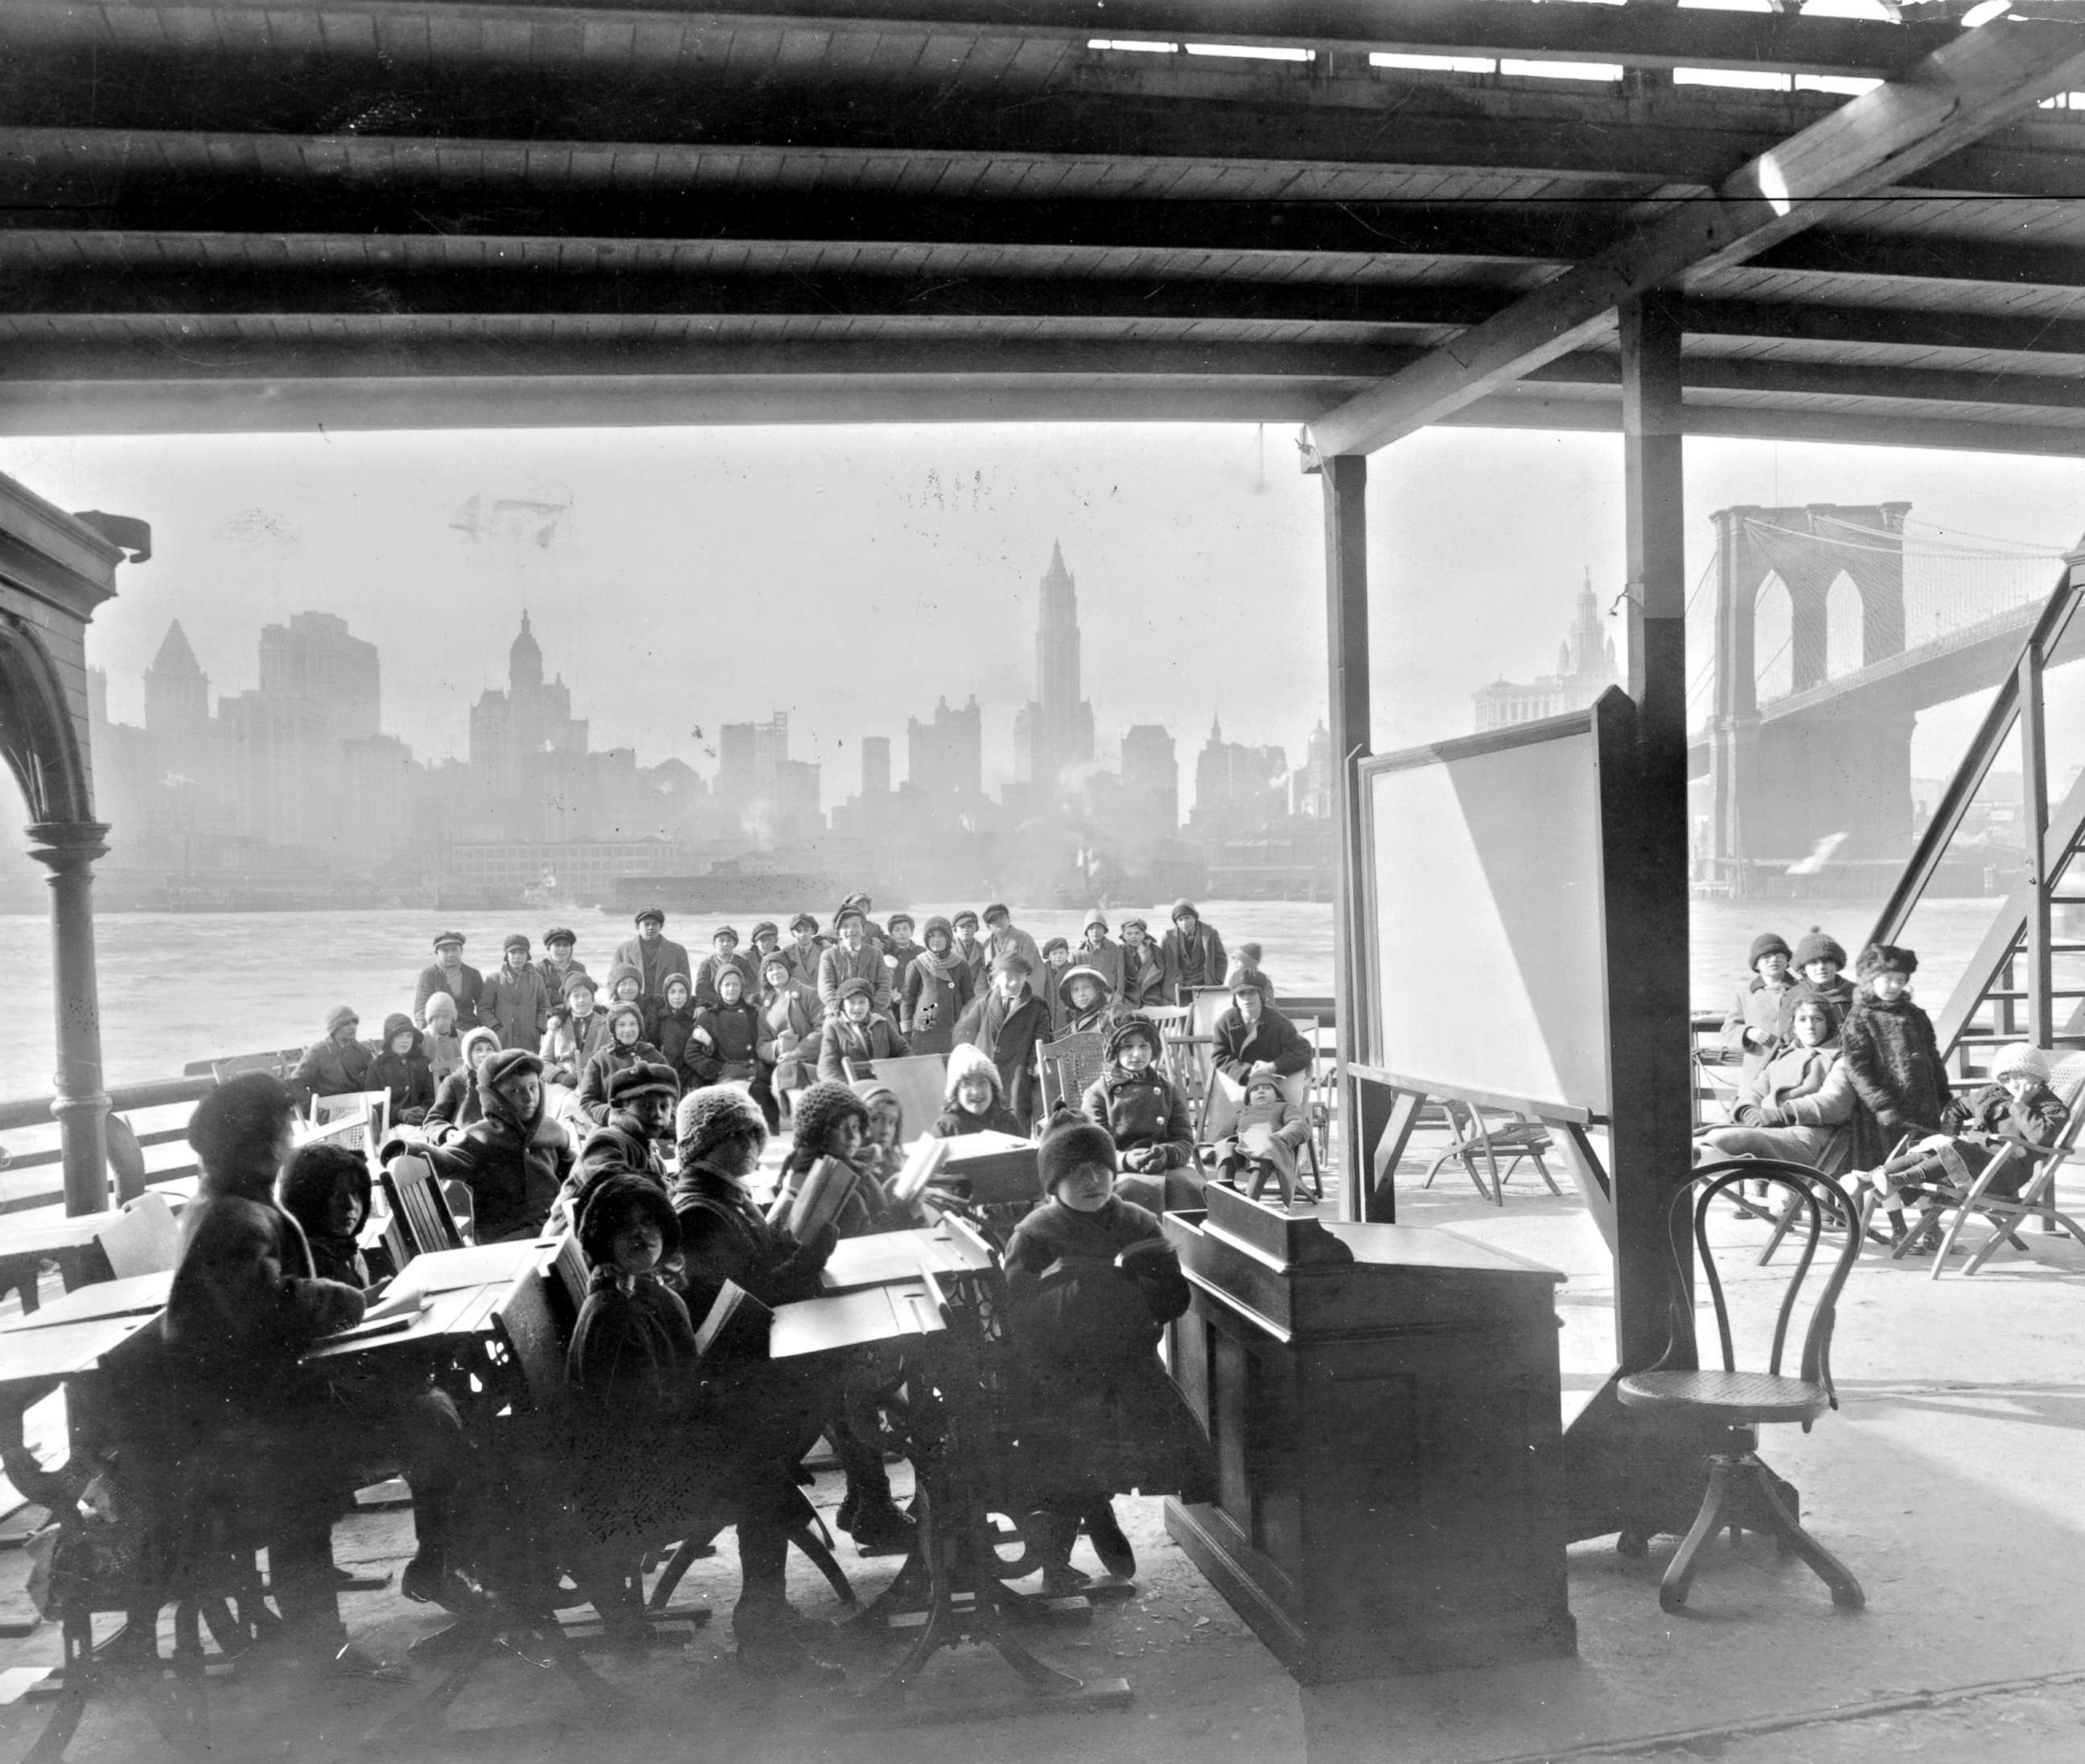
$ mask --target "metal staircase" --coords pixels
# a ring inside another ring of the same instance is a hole
[[[1871,936],[1873,942],[1900,942],[1987,776],[2019,727],[2026,850],[2023,878],[2008,893],[1934,1026],[1954,1073],[1965,1079],[1983,1076],[1992,1048],[2023,1039],[2044,1048],[2085,1047],[2085,777],[2083,771],[2052,811],[2044,712],[2045,678],[2053,664],[2085,657],[2085,550],[2068,559],[2065,575],[2029,633]]]

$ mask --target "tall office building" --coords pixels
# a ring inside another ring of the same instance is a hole
[[[1121,755],[1121,775],[1124,807],[1148,831],[1170,837],[1178,828],[1178,771],[1174,738],[1162,725],[1141,725],[1132,727],[1123,736]]]
[[[908,786],[936,802],[957,798],[975,798],[982,793],[982,715],[978,701],[973,694],[964,708],[951,708],[945,697],[938,700],[932,723],[910,718],[907,727]]]
[[[890,737],[883,736],[866,736],[861,741],[861,793],[864,797],[886,796],[890,793],[891,763]]]
[[[1081,697],[1080,631],[1077,619],[1076,580],[1065,567],[1059,545],[1054,542],[1051,559],[1041,583],[1041,601],[1037,641],[1037,695],[1016,718],[1017,773],[1021,781],[1044,788],[1052,784],[1066,767],[1090,763],[1094,751],[1092,706]]]

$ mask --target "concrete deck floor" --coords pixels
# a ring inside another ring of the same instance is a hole
[[[2001,1764],[2085,1756],[2085,1508],[2077,1491],[2085,1407],[2085,1248],[2034,1237],[2032,1256],[2002,1256],[1976,1278],[1927,1279],[1930,1264],[1864,1261],[1849,1283],[1833,1354],[1844,1406],[1811,1432],[1770,1430],[1762,1453],[1801,1490],[1807,1520],[1863,1580],[1867,1609],[1841,1613],[1808,1571],[1756,1539],[1711,1544],[1685,1616],[1667,1618],[1654,1594],[1672,1539],[1632,1562],[1602,1541],[1570,1550],[1570,1598],[1580,1631],[1577,1660],[1301,1689],[1165,1537],[1157,1502],[1119,1503],[1140,1558],[1142,1596],[1078,1627],[1036,1629],[1032,1643],[1044,1657],[1086,1678],[1127,1677],[1135,1695],[1128,1710],[876,1730],[851,1719],[849,1697],[873,1684],[895,1646],[836,1638],[831,1656],[849,1670],[845,1692],[778,1697],[741,1676],[728,1656],[728,1616],[737,1575],[729,1543],[682,1587],[718,1613],[689,1648],[659,1651],[640,1667],[602,1666],[631,1695],[625,1721],[600,1724],[557,1676],[512,1656],[488,1668],[451,1711],[456,1732],[406,1755],[497,1754],[505,1764],[568,1758],[728,1758],[745,1764],[938,1764],[1048,1758],[1088,1764],[1372,1764],[1377,1760],[1466,1764],[1561,1757],[1723,1758],[1741,1764],[1829,1764],[1892,1754]],[[1501,1211],[1481,1204],[1459,1177],[1399,1198],[1404,1222],[1443,1226],[1560,1267],[1567,1410],[1599,1384],[1612,1357],[1611,1287],[1602,1244],[1574,1198],[1553,1199],[1523,1174]],[[393,1687],[294,1685],[257,1678],[214,1695],[219,1750],[233,1756],[359,1758],[362,1732],[411,1694]],[[347,1597],[349,1623],[370,1647],[394,1655],[444,1621],[386,1592]],[[139,1715],[106,1705],[91,1709],[70,1754],[86,1764],[155,1755],[159,1744]],[[1013,1674],[987,1652],[942,1655],[928,1679],[937,1702],[1010,1692]],[[407,1515],[358,1515],[336,1533],[339,1558],[396,1566],[410,1545]],[[1751,1267],[1763,1228],[1733,1222],[1722,1267],[1748,1313],[1778,1295],[1778,1273]],[[0,1710],[0,1748],[27,1749],[49,1705],[20,1702]],[[0,1647],[0,1668],[54,1660],[49,1630]],[[836,1613],[822,1581],[792,1557],[792,1590],[808,1612]],[[843,1558],[865,1596],[885,1583],[895,1562]],[[829,1509],[840,1492],[828,1473],[813,1497]]]

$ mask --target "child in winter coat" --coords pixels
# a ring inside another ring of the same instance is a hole
[[[425,1007],[426,1027],[423,1045],[434,1083],[438,1086],[463,1064],[455,1000],[444,992],[430,995]]]
[[[609,1038],[601,1048],[587,1064],[574,1103],[575,1112],[592,1126],[605,1124],[609,1113],[608,1081],[615,1073],[638,1062],[665,1064],[656,1047],[643,1036],[644,1014],[639,1003],[627,999],[612,1007],[608,1014]]]
[[[597,1007],[595,984],[589,976],[580,971],[567,978],[563,1005],[550,1016],[538,1056],[545,1061],[546,1084],[575,1091],[587,1065],[608,1040],[608,1014]]]
[[[2070,1111],[2050,1087],[2046,1056],[2028,1044],[2006,1047],[1993,1061],[1989,1082],[1964,1098],[1952,1099],[1943,1112],[1947,1132],[1929,1137],[1886,1162],[1869,1177],[1886,1205],[1900,1209],[1905,1191],[1932,1188],[1960,1195],[1972,1188],[2006,1146],[2018,1141],[2028,1147],[2045,1148],[2055,1142]],[[2030,1159],[2015,1155],[1995,1175],[1985,1192],[2008,1198],[2016,1197],[2033,1167]]]
[[[1105,1129],[1064,1111],[1055,1118],[1038,1149],[1038,1175],[1045,1201],[1017,1226],[1005,1255],[1009,1329],[1023,1368],[1017,1447],[1040,1502],[1030,1523],[1045,1560],[1043,1594],[1058,1596],[1087,1582],[1068,1560],[1082,1519],[1105,1566],[1122,1576],[1134,1573],[1135,1559],[1109,1508],[1110,1494],[1134,1490],[1205,1500],[1213,1474],[1208,1440],[1155,1353],[1166,1324],[1187,1311],[1190,1289],[1156,1217],[1119,1197],[1115,1172],[1118,1149]]]
[[[1225,1078],[1241,1083],[1257,1065],[1271,1064],[1283,1078],[1310,1069],[1314,1052],[1288,1017],[1272,1008],[1272,986],[1257,971],[1246,971],[1232,984],[1233,1005],[1217,1019],[1213,1031],[1212,1061]]]
[[[953,1044],[953,1027],[970,1005],[973,996],[973,971],[955,950],[953,929],[949,920],[936,916],[925,921],[924,943],[901,972],[896,995],[902,1000],[900,1018],[909,1046],[917,1053],[949,1053]]]
[[[916,1222],[904,1209],[891,1203],[881,1174],[879,1150],[872,1139],[872,1105],[848,1085],[822,1081],[808,1088],[796,1103],[792,1150],[782,1167],[770,1222],[783,1222],[810,1172],[829,1158],[851,1167],[856,1185],[833,1223],[842,1239],[901,1229]],[[834,1523],[851,1534],[864,1554],[898,1554],[911,1548],[914,1524],[893,1502],[875,1412],[885,1396],[902,1380],[902,1365],[894,1354],[877,1350],[849,1355],[826,1428],[846,1474],[847,1494]]]
[[[754,1052],[761,1073],[754,1087],[771,1132],[779,1130],[780,1099],[803,1088],[809,1080],[804,1055],[814,1046],[818,1006],[814,991],[793,979],[786,954],[778,950],[767,958],[763,972],[767,990],[760,1007],[760,1031]]]
[[[1017,950],[994,959],[989,989],[976,997],[954,1027],[956,1043],[976,1046],[996,1065],[1009,1104],[1026,1127],[1034,1119],[1037,1105],[1037,1047],[1051,1038],[1049,1006],[1034,995],[1030,984],[1034,965]]]
[[[890,1012],[902,1035],[911,1035],[911,1015],[905,996],[905,984],[912,963],[923,950],[915,937],[915,923],[910,913],[901,912],[892,913],[886,922],[884,954],[890,985]]]
[[[477,1073],[482,1118],[460,1137],[431,1150],[430,1158],[437,1175],[468,1194],[475,1242],[486,1243],[533,1237],[546,1222],[574,1161],[571,1142],[562,1128],[546,1115],[541,1061],[520,1050],[502,1050],[488,1056]]]
[[[1856,1113],[1854,1162],[1862,1172],[1879,1172],[1883,1163],[1907,1136],[1916,1141],[1943,1133],[1951,1091],[1930,1020],[1909,997],[1909,981],[1917,966],[1916,953],[1897,946],[1874,944],[1862,951],[1857,966],[1858,997],[1842,1030],[1843,1057],[1862,1108]],[[1893,1236],[1901,1238],[1905,1228],[1900,1207],[1892,1207],[1890,1214]]]
[[[907,1056],[911,1049],[889,1018],[875,1010],[871,982],[857,976],[842,982],[839,988],[837,1007],[828,1013],[822,1029],[817,1073],[821,1080],[843,1083],[847,1081],[847,1061],[868,1063],[881,1058]]]
[[[438,1086],[435,1100],[421,1124],[423,1134],[430,1143],[438,1145],[460,1134],[482,1117],[477,1077],[486,1058],[499,1050],[497,1032],[481,1025],[465,1032],[460,1041],[463,1063]]]
[[[862,1144],[856,1162],[887,1188],[905,1163],[902,1103],[893,1090],[872,1077],[852,1082],[849,1087],[860,1097],[868,1113]]]
[[[1850,1125],[1858,1104],[1850,1075],[1841,1056],[1840,1017],[1826,999],[1791,993],[1785,1007],[1781,1050],[1739,1087],[1731,1125],[1709,1128],[1700,1133],[1694,1154],[1696,1163],[1735,1157],[1769,1158],[1812,1165],[1829,1176],[1844,1171],[1851,1146]]]
[[[733,1622],[741,1667],[766,1681],[837,1679],[804,1651],[785,1589],[788,1532],[809,1516],[786,1468],[788,1422],[769,1406],[704,1389],[698,1361],[695,1328],[686,1304],[661,1274],[680,1260],[681,1222],[664,1192],[639,1177],[610,1177],[588,1196],[577,1232],[592,1273],[567,1357],[583,1518],[604,1549],[585,1579],[612,1632],[641,1640],[646,1626],[635,1600],[618,1581],[616,1550],[657,1544],[690,1524],[728,1516],[737,1522],[742,1585]]]
[[[632,963],[619,962],[610,967],[605,984],[606,993],[599,1001],[603,1010],[611,1011],[619,1004],[634,1004],[639,1009],[643,1039],[652,1041],[651,1028],[664,1000],[643,991],[642,971]]]
[[[384,1024],[384,1047],[371,1063],[372,1087],[385,1089],[389,1097],[389,1119],[394,1124],[421,1125],[435,1099],[435,1082],[423,1049],[423,1035],[406,1013],[391,1013]]]
[[[689,1047],[698,1017],[694,1002],[694,987],[687,976],[675,974],[666,978],[660,1008],[653,1019],[651,1039],[660,1050],[665,1062],[678,1073],[687,1070]],[[738,972],[735,967],[727,971]]]
[[[744,996],[743,976],[736,967],[721,967],[714,976],[719,1001],[695,1013],[692,1032],[686,1042],[683,1065],[692,1087],[729,1082],[753,1083],[762,1076],[756,1052],[762,1028],[758,1011]]]
[[[1277,1183],[1285,1207],[1293,1205],[1297,1191],[1297,1154],[1310,1133],[1307,1120],[1285,1095],[1282,1075],[1270,1063],[1255,1065],[1245,1079],[1245,1100],[1229,1135],[1217,1147],[1220,1175],[1235,1187],[1249,1166],[1252,1174],[1248,1198],[1257,1199],[1270,1179]]]
[[[966,1046],[955,1048],[948,1061],[944,1108],[930,1130],[934,1137],[958,1137],[988,1130],[1025,1137],[1019,1120],[1004,1103],[998,1069],[975,1047]]]
[[[1752,980],[1737,993],[1722,1026],[1722,1039],[1727,1052],[1742,1056],[1744,1078],[1751,1078],[1764,1066],[1778,1046],[1781,1005],[1793,984],[1789,974],[1792,951],[1778,933],[1765,933],[1756,937],[1751,946],[1749,964],[1753,971]]]
[[[1107,1045],[1107,1065],[1086,1092],[1081,1103],[1086,1117],[1108,1131],[1126,1177],[1118,1188],[1123,1198],[1153,1211],[1199,1205],[1203,1183],[1192,1171],[1194,1150],[1187,1105],[1177,1086],[1158,1064],[1160,1033],[1147,1018],[1133,1015],[1119,1024]]]
[[[1059,1037],[1081,1033],[1098,1033],[1106,1037],[1121,1019],[1114,1005],[1111,988],[1105,975],[1098,968],[1082,964],[1067,967],[1057,981],[1058,1005],[1056,1032]]]
[[[1053,1029],[1059,1034],[1062,1005],[1059,989],[1061,980],[1072,964],[1068,940],[1055,935],[1044,942],[1041,947],[1042,971],[1035,983],[1035,992],[1051,1003]]]
[[[1139,915],[1124,917],[1119,928],[1122,980],[1117,990],[1117,1005],[1126,1013],[1137,1012],[1147,1005],[1166,1004],[1160,948],[1150,937],[1146,920]]]

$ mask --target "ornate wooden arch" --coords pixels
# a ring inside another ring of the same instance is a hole
[[[0,614],[0,747],[36,824],[93,822],[91,779],[57,666],[40,635],[29,623],[10,614]]]

